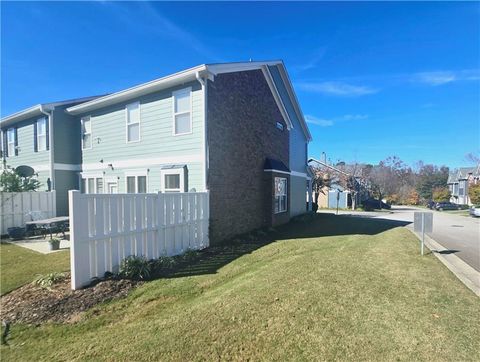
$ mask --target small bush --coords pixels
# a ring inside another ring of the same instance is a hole
[[[151,265],[145,257],[141,256],[133,256],[133,255],[123,259],[120,265],[119,271],[120,277],[136,280],[141,280],[148,279],[151,274]]]
[[[44,275],[40,275],[34,280],[34,284],[35,284],[43,288],[47,288],[48,289],[53,285],[58,283],[62,281],[67,277],[64,273],[55,272]]]
[[[155,271],[159,271],[170,270],[176,267],[178,263],[176,259],[172,257],[164,256],[159,257],[159,258],[152,261],[152,266]]]
[[[199,256],[199,252],[196,250],[190,249],[188,249],[181,255],[182,261],[189,263],[196,261]]]

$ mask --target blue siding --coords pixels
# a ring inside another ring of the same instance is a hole
[[[117,177],[118,181],[119,192],[125,192],[125,174],[137,171],[143,171],[148,173],[148,192],[159,192],[161,183],[160,172],[162,166],[170,164],[186,164],[188,169],[188,189],[195,188],[198,192],[205,189],[203,174],[204,170],[203,164],[204,146],[203,103],[203,93],[199,82],[193,82],[179,87],[157,92],[85,114],[76,117],[78,124],[83,116],[90,116],[92,132],[92,148],[82,150],[82,160],[83,174],[103,172],[105,177]],[[173,132],[173,101],[172,92],[187,87],[192,87],[192,132],[188,134],[175,136]],[[140,101],[140,142],[126,143],[126,120],[125,105]],[[113,170],[107,164],[113,164]],[[138,161],[144,165],[137,165]],[[159,160],[169,160],[164,162]]]

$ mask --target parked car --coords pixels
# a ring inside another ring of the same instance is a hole
[[[473,217],[480,217],[480,205],[472,205],[469,210],[469,214]]]
[[[434,201],[431,200],[426,203],[426,207],[430,209],[434,209],[434,208],[436,204]]]
[[[362,202],[362,205],[365,210],[381,209],[380,208],[380,201],[375,199],[367,199]],[[390,205],[383,202],[381,202],[381,208],[384,209],[391,209],[391,207]]]
[[[457,210],[459,209],[458,205],[450,202],[438,202],[435,206],[435,210],[443,211],[444,210]]]

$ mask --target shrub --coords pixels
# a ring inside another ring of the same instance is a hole
[[[145,257],[141,256],[132,256],[127,257],[123,259],[120,265],[119,271],[120,276],[126,278],[136,280],[143,280],[149,278],[151,273],[151,265]]]
[[[199,256],[199,252],[196,250],[190,249],[188,249],[181,255],[182,261],[189,263],[196,261]]]
[[[157,272],[163,271],[166,270],[170,270],[174,268],[178,263],[176,259],[172,257],[164,256],[162,256],[154,260],[152,260],[152,268]]]
[[[49,289],[52,285],[56,284],[62,281],[67,277],[64,273],[55,272],[44,275],[40,275],[34,280],[34,284],[35,284],[41,287]]]
[[[444,187],[438,187],[434,189],[432,194],[433,196],[433,201],[438,202],[449,201],[449,200],[451,196],[449,189]]]

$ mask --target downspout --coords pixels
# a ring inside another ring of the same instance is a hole
[[[53,109],[49,114],[45,109],[44,111],[43,105],[40,105],[40,112],[47,116],[48,117],[49,131],[49,160],[50,168],[49,166],[51,185],[51,189],[55,191],[55,182],[54,161],[54,151],[53,132],[54,134],[53,125]]]
[[[207,135],[207,80],[203,78],[197,70],[196,74],[196,78],[199,82],[201,84],[203,96],[203,141],[204,163],[204,184],[205,190],[208,190],[208,174],[209,164],[208,166],[209,160],[208,144]]]

